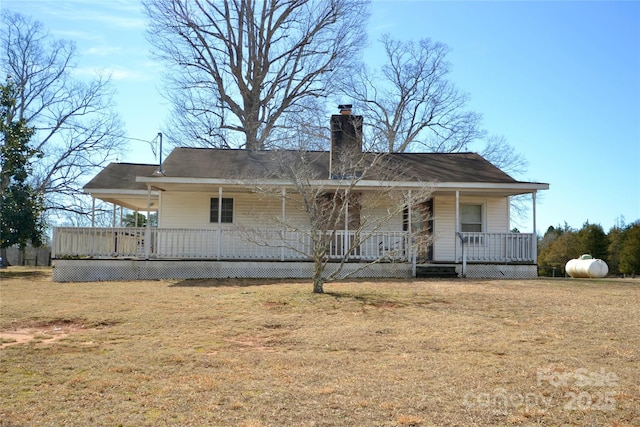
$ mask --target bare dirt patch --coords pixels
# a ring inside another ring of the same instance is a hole
[[[33,341],[44,344],[51,343],[66,337],[70,334],[77,331],[84,326],[76,323],[59,322],[53,322],[49,324],[27,327],[18,327],[12,330],[6,331],[0,331],[0,349],[14,345],[27,343]]]
[[[55,319],[44,321],[35,321],[15,322],[10,328],[6,329],[0,330],[0,349],[20,344],[31,343],[39,345],[44,345],[51,344],[78,332],[90,330],[108,326],[118,322],[109,321],[107,322],[89,323],[82,319]]]

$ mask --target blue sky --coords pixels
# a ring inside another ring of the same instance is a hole
[[[483,114],[485,128],[492,134],[501,135],[529,161],[528,172],[516,179],[550,183],[550,191],[541,192],[538,199],[537,232],[544,232],[548,226],[565,225],[580,229],[586,221],[602,225],[606,232],[623,217],[626,223],[640,219],[640,2],[472,1],[427,1],[373,0],[369,28],[370,47],[365,53],[365,59],[373,64],[379,60],[377,41],[384,32],[396,38],[417,40],[428,37],[448,44],[451,49],[449,59],[453,67],[451,78],[460,89],[470,94],[470,108]],[[151,141],[160,130],[170,110],[162,95],[161,65],[151,59],[144,33],[145,19],[136,0],[1,0],[2,7],[30,15],[41,21],[53,35],[76,41],[80,55],[77,73],[82,76],[102,69],[111,73],[117,90],[116,106],[125,121],[128,137]],[[119,161],[153,163],[155,159],[147,143],[131,140],[129,150]],[[524,231],[530,227],[530,220],[520,227]]]

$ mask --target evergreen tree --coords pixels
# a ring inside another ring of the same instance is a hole
[[[624,233],[622,247],[620,253],[620,258],[619,269],[621,273],[633,275],[640,272],[640,222],[636,222],[627,228]]]
[[[122,222],[122,226],[127,227],[135,227],[137,223],[137,226],[138,227],[145,227],[147,223],[147,218],[144,214],[137,213],[137,222],[136,221],[136,212],[125,215]],[[150,226],[157,227],[157,214],[150,214]]]
[[[540,267],[548,269],[554,268],[558,271],[564,271],[565,264],[570,260],[578,257],[583,253],[580,239],[577,232],[573,231],[564,232],[547,246],[539,255],[538,259]]]
[[[10,80],[4,85],[0,85],[0,205],[0,247],[4,248],[18,244],[22,250],[30,243],[34,246],[41,246],[44,229],[42,218],[43,204],[42,198],[27,181],[31,170],[31,159],[40,155],[28,145],[30,139],[33,134],[33,129],[28,127],[24,119],[16,119],[11,113],[16,102],[17,89],[14,83]]]
[[[557,275],[564,271],[564,266],[568,260],[577,257],[573,255],[580,251],[580,247],[576,231],[574,230],[565,222],[564,226],[549,227],[542,238],[538,242],[538,255],[539,275],[551,276],[555,270]]]
[[[554,228],[553,226],[549,226],[543,237],[538,241],[538,253],[542,253],[545,249],[561,235],[563,234],[562,229],[558,227],[559,228]]]
[[[588,222],[583,225],[583,228],[578,233],[580,240],[581,251],[586,254],[590,254],[594,258],[604,259],[605,263],[608,259],[608,250],[609,242],[606,234],[600,224],[589,224]]]
[[[616,226],[611,228],[607,236],[609,242],[607,263],[609,268],[609,274],[620,274],[619,266],[620,258],[623,242],[625,231],[624,227]]]

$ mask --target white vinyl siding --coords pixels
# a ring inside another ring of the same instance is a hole
[[[454,261],[457,241],[456,233],[457,229],[455,222],[455,194],[448,195],[436,196],[434,199],[434,261],[438,261],[447,262]],[[509,231],[508,197],[468,197],[460,196],[460,205],[482,205],[482,232],[495,233],[501,233]]]
[[[389,206],[379,197],[368,197],[365,192],[361,198],[361,223],[364,231],[370,231],[375,229],[381,231],[402,231],[402,210]],[[391,214],[389,211],[391,208]]]
[[[206,193],[186,192],[167,192],[161,192],[161,212],[158,226],[162,228],[214,228],[218,225],[209,223],[209,217],[210,197],[214,196]]]
[[[229,198],[233,199],[233,224],[225,223],[210,222],[211,199],[219,196],[218,192],[172,192],[168,191],[162,193],[162,213],[159,228],[215,229],[219,226],[230,227],[234,225],[253,226],[258,225],[249,213],[259,211],[266,215],[274,212],[279,216],[281,211],[281,204],[279,200],[270,200],[268,204],[264,201],[257,201],[255,195],[247,193],[235,193],[224,190],[222,195],[223,199]]]
[[[455,250],[455,234],[456,230],[455,223],[455,196],[435,196],[434,201],[433,226],[433,261],[453,261]]]
[[[509,206],[509,200],[505,196],[500,198],[492,198],[486,199],[485,212],[485,222],[486,228],[483,232],[494,233],[502,233],[510,231]]]
[[[175,192],[167,191],[162,193],[162,211],[159,222],[159,227],[168,228],[179,228],[214,229],[218,227],[217,222],[210,222],[210,200],[219,196],[218,191],[208,192]],[[233,224],[244,227],[252,227],[270,229],[277,229],[281,227],[282,205],[282,198],[275,195],[269,196],[252,193],[236,193],[223,190],[222,198],[233,198]],[[302,207],[300,196],[292,193],[287,193],[285,206],[286,222],[294,227],[308,228],[308,218]],[[376,226],[372,218],[385,218],[388,214],[388,206],[373,205],[364,193],[361,200],[362,207],[361,214],[363,224],[368,221],[368,230]],[[382,226],[380,230],[402,231],[402,213],[398,212]],[[232,225],[224,222],[221,226],[228,227]]]

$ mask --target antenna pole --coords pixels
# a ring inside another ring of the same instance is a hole
[[[162,167],[162,158],[163,148],[162,144],[163,140],[163,136],[162,133],[158,133],[159,141],[159,168],[158,172],[161,174],[163,174]]]

